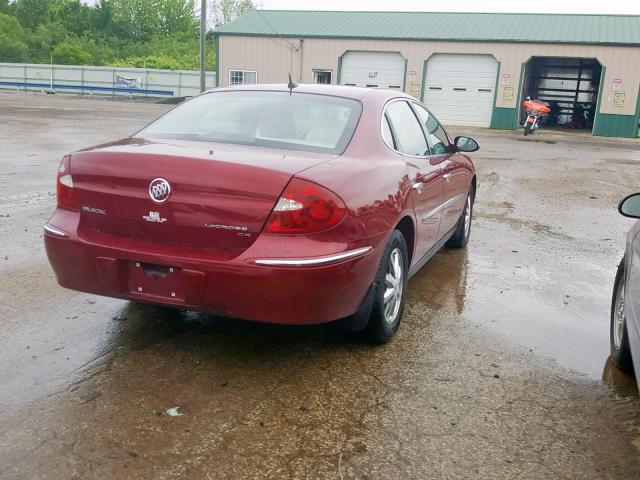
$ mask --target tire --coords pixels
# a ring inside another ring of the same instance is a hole
[[[446,246],[450,248],[465,248],[467,245],[470,237],[474,199],[475,197],[475,190],[472,184],[469,189],[464,209],[459,219],[453,236],[447,241]]]
[[[611,312],[610,337],[610,345],[611,357],[613,361],[620,370],[629,373],[633,373],[633,365],[629,342],[625,314],[624,316],[625,286],[625,260],[623,258],[618,267],[613,290]]]
[[[527,122],[524,127],[524,136],[526,136],[532,133],[532,123]]]
[[[406,297],[406,289],[408,277],[408,251],[406,242],[400,230],[394,230],[385,247],[373,287],[374,293],[372,310],[367,327],[367,332],[370,338],[377,343],[386,343],[394,336],[400,325]],[[387,277],[388,273],[397,282],[395,286]],[[385,293],[389,294],[390,291],[392,296],[385,302]],[[393,266],[400,267],[400,273],[395,272]]]

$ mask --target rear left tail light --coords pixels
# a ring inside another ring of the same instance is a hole
[[[70,156],[66,155],[62,160],[59,167],[57,177],[57,204],[59,208],[64,208],[74,210],[78,210],[77,199],[72,177],[70,171]]]
[[[267,233],[294,234],[314,233],[326,230],[339,224],[346,215],[346,207],[341,198],[329,190],[315,183],[301,179],[293,178],[287,186],[275,206],[263,230]]]

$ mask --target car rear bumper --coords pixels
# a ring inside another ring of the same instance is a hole
[[[354,314],[359,308],[376,274],[384,238],[369,238],[365,241],[317,245],[320,255],[315,256],[295,255],[296,251],[309,252],[309,239],[261,235],[250,248],[235,257],[203,249],[188,249],[93,233],[83,232],[78,227],[79,213],[58,210],[45,227],[44,238],[48,258],[60,285],[70,289],[100,295],[191,309],[235,318],[282,324],[313,324],[329,322]]]

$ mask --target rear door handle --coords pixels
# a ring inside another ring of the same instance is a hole
[[[412,188],[415,190],[420,190],[423,186],[423,182],[421,181],[417,181],[412,184]]]
[[[449,173],[445,173],[442,178],[448,182],[452,181],[450,180],[452,175],[450,172]]]

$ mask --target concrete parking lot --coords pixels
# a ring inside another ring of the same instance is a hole
[[[478,479],[640,479],[640,404],[633,379],[618,372],[607,360],[610,297],[616,268],[624,249],[624,235],[633,222],[618,215],[614,207],[623,195],[639,190],[640,142],[545,131],[525,139],[520,132],[451,128],[452,134],[470,133],[482,147],[474,156],[479,182],[471,241],[466,251],[444,250],[433,258],[411,281],[403,325],[393,342],[378,347],[328,326],[305,328],[278,327],[157,309],[65,290],[57,286],[42,245],[42,227],[55,206],[55,173],[63,153],[131,134],[170,107],[146,102],[4,92],[0,100],[0,479],[175,479]]]

